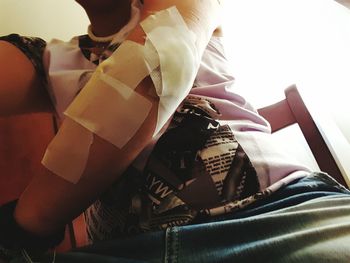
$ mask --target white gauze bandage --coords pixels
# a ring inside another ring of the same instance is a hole
[[[65,112],[68,122],[67,127],[56,136],[48,147],[42,163],[55,174],[73,183],[77,183],[84,171],[89,155],[89,149],[93,139],[93,133],[113,144],[118,148],[122,148],[135,134],[141,126],[151,110],[152,104],[148,99],[137,93],[134,88],[149,74],[154,82],[157,94],[160,99],[157,123],[155,134],[159,131],[171,116],[192,87],[199,65],[199,58],[195,43],[194,34],[189,30],[177,9],[173,7],[150,16],[141,23],[147,37],[145,46],[126,40],[110,57],[99,65],[86,85],[71,104]],[[69,154],[73,147],[78,147],[78,149]]]
[[[159,56],[160,67],[153,71],[150,75],[154,83],[157,94],[160,98],[158,112],[157,124],[155,134],[157,134],[172,115],[181,102],[189,92],[193,85],[200,63],[200,58],[195,44],[196,38],[193,32],[189,30],[185,22],[176,7],[171,7],[148,17],[140,23],[147,36],[145,47],[147,51],[146,53],[152,53],[155,49]]]

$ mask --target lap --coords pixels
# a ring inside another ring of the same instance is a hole
[[[333,196],[320,197],[291,207],[251,217],[188,226],[174,227],[162,232],[148,233],[138,236],[97,243],[89,247],[83,248],[69,253],[56,255],[56,262],[184,262],[188,263],[205,262],[296,262],[350,262],[350,251],[348,247],[350,240],[350,196],[345,194],[338,194]],[[48,263],[52,259],[52,255],[48,255]]]
[[[126,238],[100,242],[67,254],[57,255],[56,262],[66,262],[70,260],[77,262],[114,262],[113,260],[120,262],[240,262],[350,262],[350,251],[348,247],[350,240],[350,192],[343,188],[323,174],[315,175],[309,178],[304,178],[276,192],[271,199],[248,209],[247,214],[241,217],[206,223],[175,227],[171,227],[164,231],[151,232]],[[272,207],[256,212],[257,207],[261,208],[268,205]],[[87,258],[91,261],[83,261]]]

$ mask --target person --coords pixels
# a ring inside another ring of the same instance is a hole
[[[332,256],[334,252],[341,252],[337,262],[346,262],[350,256],[344,245],[350,236],[336,234],[349,229],[349,212],[349,191],[323,173],[315,173],[290,158],[271,136],[269,125],[246,100],[232,91],[234,79],[230,71],[221,42],[220,17],[221,2],[216,0],[195,1],[167,0],[145,0],[143,4],[138,0],[76,0],[85,10],[91,23],[87,35],[75,37],[69,42],[55,40],[49,43],[37,38],[25,37],[14,34],[0,38],[0,58],[8,64],[0,72],[0,112],[1,116],[38,111],[53,111],[61,122],[60,133],[68,139],[68,118],[63,114],[84,89],[100,65],[106,61],[128,40],[145,45],[145,33],[139,24],[151,14],[175,6],[196,38],[195,46],[201,60],[190,90],[175,108],[166,124],[159,133],[155,134],[160,97],[155,90],[152,77],[148,76],[136,86],[136,92],[151,101],[151,110],[136,133],[124,147],[118,148],[94,133],[88,160],[82,176],[78,182],[73,184],[45,167],[46,175],[35,176],[19,199],[0,208],[0,254],[4,259],[52,261],[53,256],[57,262],[231,262],[236,259],[246,263],[258,258],[263,262],[295,262],[301,258],[311,262]],[[75,252],[61,255],[41,254],[62,241],[64,226],[85,210],[88,237],[93,245]],[[115,133],[123,134],[121,126]],[[327,247],[328,242],[338,245]],[[292,237],[288,233],[298,234]]]

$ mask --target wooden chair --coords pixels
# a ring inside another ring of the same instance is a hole
[[[0,119],[0,205],[13,199],[18,198],[34,174],[44,171],[40,167],[40,161],[48,144],[55,134],[56,130],[56,124],[51,114],[34,114]],[[257,111],[270,122],[273,132],[279,130],[296,123],[300,126],[301,130],[304,135],[319,166],[322,170],[328,173],[345,186],[345,182],[328,148],[304,103],[296,87],[292,86],[285,90],[286,99]],[[66,251],[72,248],[78,247],[87,243],[87,237],[85,231],[85,224],[83,214],[67,226],[65,239],[56,251]]]
[[[346,183],[343,176],[336,163],[327,145],[320,132],[295,85],[293,85],[285,90],[285,99],[273,104],[258,110],[259,114],[266,118],[270,122],[272,133],[294,124],[298,124],[311,150],[320,169],[330,175],[340,183],[346,186]]]

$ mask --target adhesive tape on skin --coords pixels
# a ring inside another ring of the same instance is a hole
[[[110,57],[100,64],[99,69],[104,73],[116,79],[132,89],[135,89],[141,81],[153,71],[159,64],[159,60],[155,50],[153,51],[148,50],[146,55],[145,53],[146,51],[144,46],[132,41],[125,41],[118,48]],[[144,59],[147,55],[147,60]]]
[[[175,7],[160,12],[145,21],[146,29],[146,34],[149,40],[144,47],[136,43],[129,41],[123,43],[112,56],[99,65],[86,85],[64,113],[68,117],[57,135],[49,146],[44,158],[43,163],[49,170],[73,183],[78,182],[83,173],[88,159],[89,149],[93,139],[93,133],[108,141],[120,149],[133,137],[148,115],[153,104],[147,99],[134,91],[136,87],[145,77],[151,73],[151,77],[155,83],[157,93],[160,98],[157,125],[155,135],[161,129],[190,90],[199,66],[199,59],[195,45],[195,39]]]
[[[173,7],[150,16],[145,20],[141,24],[149,40],[145,45],[146,50],[156,50],[159,56],[160,65],[161,83],[159,87],[155,85],[157,93],[160,99],[159,103],[157,123],[155,134],[159,132],[163,126],[175,111],[178,106],[189,92],[192,86],[198,70],[200,61],[196,47],[194,34],[188,29],[185,22],[177,9]]]
[[[42,164],[55,174],[74,184],[78,182],[85,169],[87,163],[90,147],[93,141],[93,134],[77,123],[67,118],[66,119],[55,137],[49,145],[42,160]]]
[[[150,74],[150,76],[154,85],[154,88],[158,96],[162,93],[162,78],[160,70],[160,66],[158,54],[152,43],[151,43],[149,39],[146,39],[145,44],[145,55],[146,53],[145,60],[153,59],[152,58],[153,53],[157,54],[158,64],[159,66],[154,69]]]
[[[151,32],[153,29],[161,27],[175,27],[179,26],[185,29],[187,34],[191,34],[193,39],[194,37],[195,39],[193,32],[191,32],[188,28],[186,23],[179,12],[175,6],[166,9],[158,12],[154,14],[149,16],[144,20],[140,23],[143,29],[146,33]]]
[[[136,132],[147,116],[152,106],[148,100],[134,91],[135,87],[155,68],[159,66],[159,61],[158,57],[154,51],[147,53],[148,57],[147,62],[144,58],[146,54],[143,46],[130,41],[125,41],[113,55],[98,67],[84,88],[69,107],[65,113],[67,117],[59,131],[48,147],[42,162],[42,164],[55,174],[74,184],[80,180],[86,166],[88,159],[90,147],[93,141],[92,131],[121,149]]]
[[[151,103],[145,98],[135,92],[131,92],[143,78],[151,73],[157,65],[159,59],[161,75],[161,83],[157,89],[157,93],[160,98],[155,135],[161,129],[190,90],[199,66],[199,62],[193,33],[189,30],[176,8],[170,8],[151,16],[142,23],[145,28],[147,38],[151,41],[146,41],[145,49],[140,45],[130,41],[123,43],[112,56],[100,65],[86,86],[66,111],[65,114],[87,128],[121,149],[135,134],[147,116],[151,108]],[[142,71],[134,71],[135,66]],[[129,58],[132,53],[132,59]]]
[[[121,148],[133,137],[148,115],[153,104],[147,99],[134,91],[134,90],[115,79],[97,70],[88,83],[74,101],[72,105],[66,110],[65,114],[92,132],[116,146],[116,147]]]
[[[116,146],[116,147],[121,148],[133,137],[148,115],[153,104],[147,99],[134,91],[138,84],[147,76],[159,65],[159,61],[155,51],[149,51],[145,55],[145,48],[141,45],[130,41],[126,41],[114,52],[110,58],[101,63],[87,84],[71,105],[66,110],[65,114],[92,132]],[[148,59],[144,60],[147,55]]]

